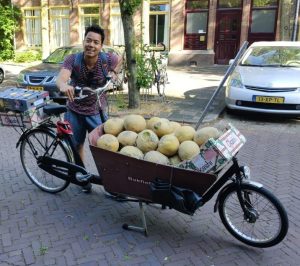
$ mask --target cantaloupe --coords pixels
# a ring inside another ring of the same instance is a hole
[[[155,163],[160,164],[166,165],[169,164],[169,160],[168,157],[167,157],[161,153],[157,151],[151,151],[147,152],[144,156],[144,160]]]
[[[195,132],[195,129],[193,127],[186,125],[184,125],[176,129],[174,133],[175,135],[178,139],[180,143],[187,140],[193,140]]]
[[[109,118],[104,124],[104,132],[107,134],[111,134],[115,136],[119,136],[117,135],[122,131],[123,131],[124,122],[122,118]]]
[[[126,146],[122,148],[119,153],[124,155],[138,159],[143,159],[144,155],[143,152],[136,147],[134,146]]]
[[[161,119],[153,124],[153,130],[157,135],[159,138],[165,135],[172,133],[172,128],[168,119],[162,118]]]
[[[179,142],[176,136],[169,134],[168,135],[164,135],[159,141],[157,150],[163,154],[167,156],[171,156],[177,153],[177,151],[179,147]]]
[[[146,129],[139,133],[138,134],[136,141],[136,145],[141,151],[145,153],[152,150],[156,150],[159,140],[158,136],[151,130],[150,129]]]
[[[175,130],[181,127],[181,124],[175,121],[170,121],[170,125],[172,129],[172,133],[173,132],[177,131]]]
[[[137,133],[141,132],[142,131],[146,128],[146,121],[143,116],[135,114],[131,114],[124,117],[124,127],[126,130],[133,131]]]
[[[209,138],[213,138],[216,139],[221,135],[218,129],[214,127],[204,127],[202,128],[197,130],[195,133],[193,140],[200,146],[206,142]]]
[[[149,129],[153,130],[153,126],[156,122],[160,121],[161,118],[157,117],[152,117],[146,122],[147,124],[147,129]]]
[[[105,134],[101,136],[97,139],[97,147],[107,150],[115,152],[117,152],[119,148],[119,143],[117,137],[113,136],[115,135],[107,134]]]
[[[198,144],[193,141],[189,140],[186,140],[179,145],[178,154],[181,160],[190,160],[195,157],[195,156],[199,154],[200,150]]]
[[[137,134],[136,132],[126,130],[119,133],[118,137],[117,137],[120,144],[120,145],[125,146],[134,146],[136,142]]]
[[[177,165],[182,161],[178,155],[177,153],[176,155],[175,155],[171,157],[169,157],[169,161],[171,165],[176,166]]]

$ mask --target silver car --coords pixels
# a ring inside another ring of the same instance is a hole
[[[227,81],[225,99],[227,108],[234,110],[240,110],[256,112],[269,113],[300,115],[300,42],[275,41],[273,42],[257,42],[252,44],[247,50],[232,74]]]
[[[5,77],[5,69],[3,65],[0,65],[0,85],[2,83]]]

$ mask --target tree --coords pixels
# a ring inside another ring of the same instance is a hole
[[[0,22],[1,20],[0,27],[0,60],[5,60],[12,59],[14,56],[14,35],[18,25],[19,18],[21,17],[21,13],[19,9],[14,6],[12,6],[9,0],[2,0],[0,4]]]
[[[143,0],[119,0],[121,15],[124,30],[124,34],[126,57],[128,69],[128,83],[129,91],[128,89],[129,104],[128,108],[135,108],[139,107],[140,103],[140,98],[139,89],[140,89],[137,85],[137,78],[136,74],[137,70],[136,51],[136,36],[134,26],[134,22],[133,18],[134,14],[139,7],[141,7]]]

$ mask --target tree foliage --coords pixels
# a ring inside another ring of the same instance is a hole
[[[10,1],[4,0],[0,2],[0,22],[1,20],[0,27],[0,60],[5,60],[12,59],[14,55],[14,34],[17,29],[18,25],[18,22],[21,16],[21,13],[19,9],[15,7],[10,5]]]

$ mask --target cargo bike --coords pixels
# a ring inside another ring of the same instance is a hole
[[[234,146],[235,151],[227,158],[226,167],[221,170],[207,173],[144,161],[102,149],[96,147],[96,140],[103,132],[103,126],[97,128],[89,134],[89,146],[97,168],[99,176],[88,172],[75,149],[72,140],[72,131],[68,122],[58,118],[67,110],[65,106],[53,104],[47,104],[35,109],[40,110],[39,121],[31,127],[23,123],[24,119],[22,112],[8,115],[16,117],[16,122],[12,125],[21,129],[21,135],[16,146],[20,148],[20,156],[23,167],[27,175],[34,184],[45,192],[56,193],[62,191],[71,183],[81,186],[86,186],[89,182],[95,184],[103,186],[105,190],[111,193],[115,199],[135,202],[139,204],[142,226],[122,224],[124,229],[139,231],[147,235],[148,233],[144,208],[145,204],[158,204],[165,208],[170,208],[188,215],[194,215],[197,210],[210,200],[217,194],[214,211],[218,211],[222,222],[228,231],[237,239],[250,246],[264,248],[273,246],[281,242],[287,234],[288,228],[288,218],[285,209],[278,199],[261,184],[250,179],[250,172],[248,166],[240,166],[236,155],[241,145]],[[231,128],[224,135],[223,141],[230,143],[233,141]],[[107,87],[96,89],[98,99],[104,93]],[[234,130],[235,135],[239,135],[238,131]],[[1,118],[6,113],[2,112]]]

